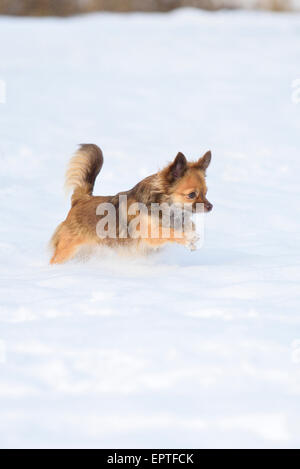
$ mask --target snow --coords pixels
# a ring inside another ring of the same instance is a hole
[[[239,12],[207,13],[186,9],[169,14],[95,15],[64,20],[0,19],[1,68],[0,79],[6,83],[6,103],[0,104],[1,217],[0,234],[0,447],[183,448],[245,447],[272,448],[299,447],[300,345],[300,282],[299,155],[300,105],[293,100],[293,83],[299,79],[300,19],[298,15]],[[69,205],[62,192],[64,169],[77,143],[98,143],[104,151],[105,162],[94,193],[107,194],[131,188],[141,178],[154,172],[181,151],[195,159],[211,148],[214,157],[208,172],[208,198],[215,206],[206,219],[204,248],[193,253],[178,245],[146,258],[130,258],[100,251],[89,261],[50,267],[46,245],[56,225],[65,218]]]

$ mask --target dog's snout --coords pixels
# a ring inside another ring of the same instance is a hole
[[[207,200],[204,205],[205,206],[205,210],[209,212],[212,210],[213,206],[214,205],[209,202]]]

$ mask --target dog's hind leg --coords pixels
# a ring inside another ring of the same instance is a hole
[[[52,258],[49,264],[58,264],[63,263],[73,258],[76,252],[78,247],[83,243],[83,240],[78,237],[73,237],[62,223],[55,234],[52,243],[54,249],[54,253]]]
[[[76,239],[70,240],[72,239],[63,239],[63,240],[59,242],[56,248],[53,256],[50,262],[50,264],[60,264],[65,262],[73,258],[76,253],[77,249],[82,243],[80,240]]]

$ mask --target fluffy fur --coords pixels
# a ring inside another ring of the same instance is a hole
[[[194,207],[198,203],[203,203],[206,211],[210,211],[212,206],[206,197],[207,189],[205,179],[206,170],[210,163],[212,153],[208,152],[196,162],[188,162],[182,153],[178,153],[174,161],[162,170],[146,178],[140,182],[131,190],[111,196],[93,196],[93,192],[95,181],[103,165],[103,153],[96,145],[81,145],[79,149],[70,162],[66,175],[66,181],[65,185],[67,190],[73,189],[71,201],[72,205],[66,220],[59,225],[52,238],[51,243],[54,253],[50,264],[62,263],[74,257],[78,248],[83,245],[91,245],[104,244],[112,247],[128,245],[144,250],[145,245],[152,248],[157,248],[168,242],[174,242],[185,245],[189,243],[188,239],[176,236],[175,229],[171,230],[169,238],[160,237],[153,239],[150,235],[150,215],[148,220],[149,228],[149,237],[137,239],[119,237],[119,229],[117,225],[117,237],[101,239],[97,236],[96,227],[100,217],[95,213],[99,204],[108,202],[114,204],[117,214],[121,209],[119,205],[119,195],[126,195],[128,200],[128,208],[132,203],[139,202],[149,207],[154,203],[166,203],[170,205],[174,203],[189,203]],[[128,223],[132,220],[133,216],[128,216]],[[190,195],[196,195],[191,200]]]

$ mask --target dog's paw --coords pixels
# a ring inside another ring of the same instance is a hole
[[[196,251],[197,249],[197,244],[200,239],[199,235],[195,232],[193,232],[187,236],[186,241],[186,247],[191,251]]]

